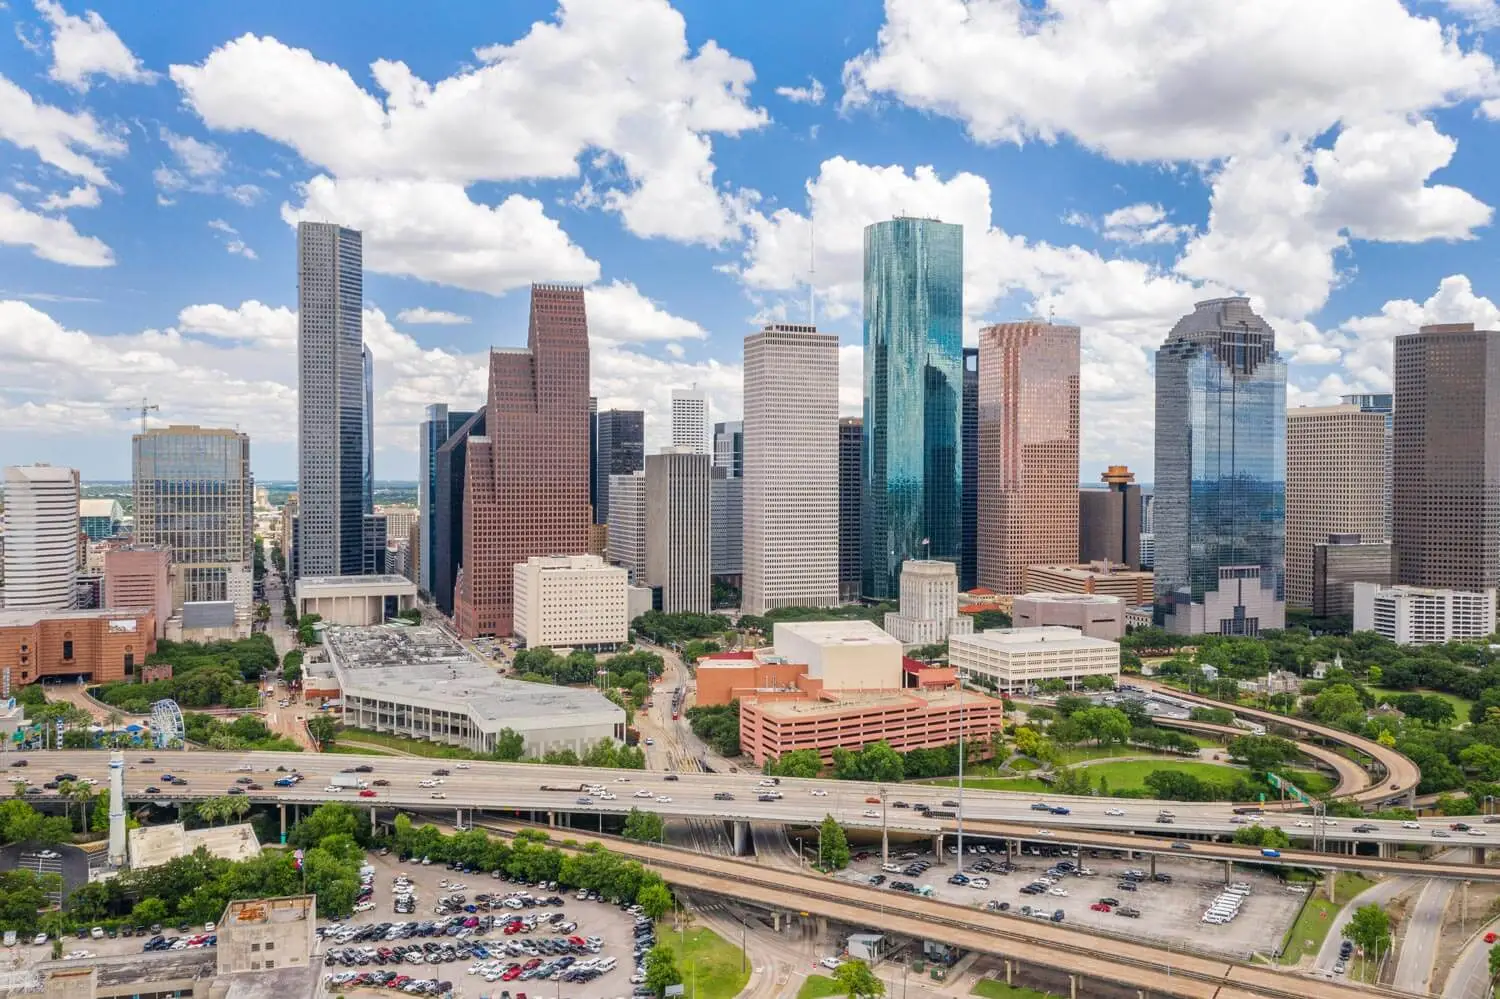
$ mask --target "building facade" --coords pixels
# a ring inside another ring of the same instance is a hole
[[[1124,565],[1105,562],[1071,565],[1028,566],[1025,575],[1024,593],[1041,592],[1085,594],[1096,594],[1120,597],[1129,606],[1150,605],[1154,596],[1153,573]]]
[[[839,420],[839,451],[838,464],[839,486],[839,585],[841,602],[852,602],[859,598],[861,583],[861,521],[863,422],[861,417],[844,417]]]
[[[902,565],[899,612],[886,614],[884,618],[885,630],[902,643],[908,645],[929,645],[946,641],[950,634],[973,632],[973,619],[958,613],[958,569],[953,563],[939,560],[910,560]]]
[[[1388,541],[1391,537],[1392,526],[1393,452],[1393,395],[1389,393],[1362,393],[1341,396],[1341,404],[1356,406],[1365,412],[1381,414],[1384,418],[1385,424],[1384,459],[1384,532],[1382,538]]]
[[[1393,467],[1393,555],[1397,583],[1420,587],[1479,591],[1500,587],[1500,334],[1464,323],[1423,326],[1419,332],[1394,338]]]
[[[423,593],[435,596],[434,574],[437,537],[438,454],[443,444],[459,430],[474,414],[470,412],[450,410],[447,404],[428,405],[425,418],[421,425],[419,440],[419,460],[418,519],[420,524],[419,547],[414,556],[418,569],[418,584]],[[451,613],[451,607],[444,613]]]
[[[361,349],[363,398],[362,465],[362,510],[364,514],[372,514],[374,507],[374,458],[375,448],[373,436],[374,432],[374,389],[373,358],[367,346]]]
[[[693,453],[710,454],[708,401],[705,393],[696,389],[673,389],[671,393],[671,439],[673,448],[686,449]]]
[[[1249,635],[1284,626],[1286,365],[1275,351],[1275,333],[1242,296],[1203,301],[1177,323],[1157,353],[1155,389],[1154,563],[1157,615],[1164,628],[1179,634],[1211,633]]]
[[[661,610],[668,613],[683,611],[708,613],[711,601],[710,557],[711,551],[710,459],[706,451],[698,452],[685,448],[670,448],[660,454],[648,455],[645,464],[646,581],[661,590]]]
[[[1313,547],[1332,534],[1350,534],[1375,543],[1384,539],[1386,506],[1385,469],[1386,415],[1342,405],[1322,407],[1299,407],[1287,411],[1286,429],[1286,604],[1308,610],[1314,603]]]
[[[1324,541],[1313,544],[1312,569],[1312,613],[1319,617],[1353,616],[1353,583],[1363,582],[1385,587],[1392,583],[1392,547],[1390,541],[1364,542],[1357,534],[1331,534]]]
[[[468,442],[471,438],[484,438],[486,426],[486,411],[482,408],[467,419],[438,449],[434,520],[435,532],[432,562],[432,592],[434,603],[445,615],[454,615],[454,598],[458,575],[463,559],[464,531],[464,506],[466,493]]]
[[[1076,628],[1058,627],[996,629],[950,638],[949,664],[982,685],[1001,692],[1019,693],[1033,688],[1039,681],[1053,679],[1064,681],[1070,689],[1078,689],[1085,677],[1097,675],[1119,677],[1120,648],[1117,642],[1089,637]]]
[[[712,467],[710,480],[711,554],[710,574],[715,577],[730,577],[737,584],[744,571],[744,477],[729,476],[727,468]]]
[[[1015,596],[1012,615],[1016,628],[1032,628],[1055,626],[1078,629],[1084,636],[1117,642],[1124,636],[1126,605],[1122,597],[1093,594],[1033,592]]]
[[[11,673],[11,684],[22,685],[53,677],[85,677],[98,684],[129,680],[156,649],[157,623],[150,608],[128,608],[97,610],[6,609],[0,612],[0,660]]]
[[[608,410],[598,414],[595,421],[597,440],[597,458],[595,468],[595,521],[601,524],[609,524],[609,482],[611,476],[630,474],[644,469],[644,412],[637,410]]]
[[[1356,581],[1353,585],[1354,631],[1372,631],[1392,641],[1405,645],[1425,645],[1477,639],[1493,635],[1496,629],[1496,591],[1492,589],[1470,591],[1397,585],[1388,587]]]
[[[115,537],[120,531],[123,519],[123,510],[118,500],[111,498],[80,499],[79,506],[80,528],[90,541],[98,541]]]
[[[861,556],[862,596],[875,600],[893,600],[899,595],[899,566],[907,560],[934,558],[960,562],[962,551],[962,371],[963,253],[962,226],[926,219],[900,217],[865,227],[863,272],[864,394]]]
[[[713,468],[724,468],[729,478],[739,478],[744,476],[744,421],[717,422],[713,426]]]
[[[839,602],[838,367],[838,338],[810,326],[777,323],[744,339],[744,581],[742,609],[753,615],[784,606],[833,606]]]
[[[608,525],[606,554],[609,561],[626,569],[631,585],[641,585],[646,579],[646,478],[644,470],[628,474],[612,475],[610,479],[610,520]]]
[[[588,452],[589,346],[584,291],[579,287],[539,284],[532,287],[528,348],[491,350],[486,436],[468,440],[462,571],[455,599],[455,619],[464,636],[512,634],[512,566],[534,555],[585,553],[589,543]]]
[[[1078,512],[1080,332],[1077,327],[1031,321],[993,325],[981,330],[979,348],[979,469],[977,582],[1004,595],[1022,592],[1025,567],[1034,564],[1076,561],[1079,536]]]
[[[592,555],[533,557],[514,566],[515,637],[527,647],[562,647],[612,651],[628,640],[627,570],[606,564],[602,558]]]
[[[4,472],[4,607],[11,609],[67,609],[76,606],[75,580],[80,570],[79,477],[75,469],[40,464],[7,467]]]
[[[1141,518],[1144,507],[1139,486],[1134,484],[1134,475],[1126,466],[1110,466],[1101,476],[1105,489],[1079,489],[1079,562],[1088,563],[1097,561],[1134,567],[1141,566]]]
[[[157,638],[164,637],[167,622],[173,613],[173,591],[170,578],[171,552],[164,547],[137,545],[112,549],[104,554],[103,607],[107,609],[151,608],[155,621]]]
[[[958,573],[960,589],[967,591],[977,585],[977,560],[979,469],[979,348],[964,347],[963,352],[962,438],[963,476],[961,498],[962,520],[962,550]]]
[[[414,583],[402,576],[361,574],[343,577],[303,577],[297,581],[295,595],[298,616],[317,613],[327,625],[354,626],[380,625],[387,619],[416,606],[417,590]]]
[[[362,516],[366,511],[366,400],[365,355],[362,334],[362,233],[331,223],[300,222],[298,226],[298,474],[299,518],[297,545],[299,573],[318,576],[360,573],[364,561]]]

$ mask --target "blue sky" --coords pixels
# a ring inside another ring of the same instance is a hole
[[[739,416],[741,338],[768,318],[806,320],[811,279],[820,325],[841,335],[841,405],[857,413],[860,399],[859,246],[862,226],[901,211],[965,224],[967,326],[1048,313],[1083,327],[1083,478],[1123,461],[1151,479],[1151,352],[1194,299],[1244,292],[1270,320],[1292,365],[1291,406],[1389,386],[1390,338],[1423,322],[1472,320],[1496,329],[1493,217],[1500,71],[1484,49],[1500,13],[1493,0],[1172,0],[829,0],[825,3],[593,0],[445,3],[422,17],[400,2],[159,5],[63,0],[2,0],[0,43],[0,429],[0,461],[72,463],[88,478],[128,477],[132,408],[143,395],[161,406],[159,421],[239,426],[252,434],[257,476],[288,479],[295,469],[295,220],[334,219],[366,232],[366,337],[377,360],[377,475],[414,478],[416,425],[426,402],[480,403],[487,347],[524,341],[527,283],[549,279],[588,283],[595,389],[603,407],[646,408],[650,443],[662,441],[669,389],[695,383],[709,392],[717,419]],[[818,267],[807,273],[814,228]]]

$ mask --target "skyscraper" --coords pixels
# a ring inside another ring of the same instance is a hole
[[[588,480],[589,502],[595,524],[606,523],[599,510],[602,500],[599,493],[598,468],[599,453],[598,448],[597,398],[590,395],[588,401]]]
[[[741,420],[714,423],[712,436],[713,452],[713,468],[724,468],[729,478],[741,478],[744,473],[744,424]]]
[[[861,417],[844,417],[839,420],[839,576],[841,601],[850,602],[858,599],[861,585],[861,517],[863,422]]]
[[[626,474],[612,475],[609,482],[610,502],[610,516],[607,534],[607,556],[610,561],[628,570],[630,583],[637,586],[644,585],[646,580],[646,483],[644,469]]]
[[[362,336],[362,233],[331,223],[301,222],[298,227],[299,504],[297,550],[298,573],[303,576],[355,575],[361,572],[367,470],[365,357]]]
[[[978,465],[979,349],[964,347],[963,352],[962,442],[963,474],[961,498],[962,512],[962,550],[958,573],[958,588],[965,592],[977,586]]]
[[[419,466],[420,474],[418,495],[419,545],[415,560],[419,568],[418,585],[425,594],[434,595],[434,576],[437,529],[438,453],[444,443],[473,416],[472,412],[450,411],[447,404],[438,403],[426,407],[426,418],[421,425],[419,440]],[[445,613],[451,613],[451,604]]]
[[[864,231],[864,434],[861,550],[863,596],[888,601],[898,597],[900,567],[905,560],[930,558],[959,562],[962,551],[962,364],[963,266],[962,226],[927,219],[902,217],[869,225]]]
[[[1078,560],[1084,564],[1099,561],[1125,565],[1134,570],[1141,564],[1141,520],[1143,508],[1140,486],[1134,484],[1134,474],[1125,466],[1112,465],[1099,477],[1106,485],[1105,489],[1079,489],[1079,519]]]
[[[838,604],[838,337],[819,333],[814,326],[777,323],[744,339],[744,584],[742,609],[756,615],[782,606],[829,606]]]
[[[589,544],[588,450],[589,343],[583,288],[539,283],[532,286],[528,347],[491,350],[486,437],[469,437],[465,486],[462,565],[455,600],[455,617],[461,635],[511,635],[513,566],[536,555],[585,554]]]
[[[40,464],[8,467],[4,469],[4,608],[9,609],[69,609],[76,606],[75,579],[79,571],[79,476],[75,469]]]
[[[745,479],[728,475],[728,469],[714,466],[710,471],[710,498],[711,546],[710,573],[715,579],[736,587],[741,587],[744,568],[744,491]]]
[[[1242,296],[1202,301],[1176,324],[1157,354],[1154,501],[1155,586],[1158,622],[1178,634],[1208,633],[1249,635],[1284,626],[1286,366],[1275,350],[1275,333]]]
[[[705,392],[697,390],[673,389],[671,395],[671,439],[673,448],[689,448],[693,453],[710,454],[710,446],[708,435],[708,404]]]
[[[1385,425],[1383,482],[1384,486],[1384,539],[1388,540],[1392,537],[1393,443],[1393,395],[1389,393],[1344,394],[1341,398],[1342,405],[1355,405],[1365,412],[1378,413],[1384,416]],[[1363,539],[1368,541],[1377,539]]]
[[[596,522],[603,524],[609,523],[610,477],[644,470],[644,412],[637,410],[607,410],[597,415]]]
[[[684,448],[669,448],[662,453],[647,456],[645,473],[646,515],[646,575],[650,586],[661,588],[661,610],[668,613],[684,611],[704,613],[710,610],[711,592],[710,567],[711,557],[710,456]]]
[[[1476,329],[1472,323],[1423,326],[1419,332],[1394,338],[1393,467],[1393,555],[1398,584],[1478,591],[1500,586],[1500,333]]]
[[[253,480],[251,476],[249,436],[236,430],[190,426],[168,426],[133,435],[133,463],[134,543],[167,548],[175,567],[172,601],[174,613],[186,602],[232,602],[247,624],[253,605]]]
[[[434,546],[432,562],[432,596],[437,607],[451,617],[454,613],[454,596],[458,573],[463,560],[464,532],[464,509],[466,493],[468,442],[471,438],[484,438],[486,426],[486,411],[482,408],[469,416],[438,448],[436,462],[437,469],[434,508]]]
[[[1385,415],[1350,405],[1299,408],[1287,410],[1286,472],[1286,604],[1307,610],[1314,606],[1314,545],[1325,543],[1331,535],[1353,535],[1366,544],[1384,541],[1385,483]]]
[[[1069,564],[1077,560],[1079,533],[1078,515],[1080,332],[1077,327],[1033,321],[993,325],[980,330],[978,405],[979,469],[977,582],[1002,594],[1021,594],[1027,565]]]
[[[363,466],[363,513],[368,515],[374,512],[374,448],[373,429],[374,413],[373,398],[374,392],[372,355],[367,347],[362,347],[363,411],[363,431],[362,444]]]

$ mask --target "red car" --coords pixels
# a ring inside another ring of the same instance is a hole
[[[523,966],[523,970],[531,970],[541,965],[542,961],[538,956],[527,961]]]
[[[514,980],[519,977],[523,970],[519,964],[513,964],[508,966],[501,976],[501,980],[508,982]]]
[[[1110,906],[1101,902],[1097,902],[1090,905],[1090,909],[1093,911],[1107,913],[1112,911]]]
[[[881,799],[875,796],[870,796],[865,799],[866,803],[871,804],[879,804]]]
[[[377,796],[377,792],[369,788],[359,790],[359,796],[361,797],[372,798]]]
[[[1484,942],[1487,944],[1492,944],[1496,942],[1497,938],[1497,934],[1494,932],[1487,932],[1484,936]]]

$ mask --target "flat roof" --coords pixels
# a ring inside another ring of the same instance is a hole
[[[1109,648],[1118,650],[1119,646],[1117,642],[1084,635],[1079,629],[1055,626],[1025,628],[991,629],[979,633],[963,635],[955,634],[950,636],[950,650],[962,646],[979,646],[995,651],[1014,653]]]
[[[1016,599],[1021,599],[1043,601],[1051,603],[1064,603],[1097,604],[1115,606],[1123,604],[1125,598],[1115,595],[1092,593],[1078,593],[1043,591],[1036,591],[1019,595]]]
[[[315,916],[315,895],[304,895],[269,898],[234,900],[230,901],[220,921],[221,925],[261,925],[269,923],[301,922]]]
[[[1153,571],[1132,569],[1127,566],[1117,565],[1106,567],[1090,564],[1068,564],[1066,565],[1032,565],[1026,567],[1026,571],[1052,573],[1083,579],[1094,578],[1101,579],[1114,577],[1127,578],[1154,577]]]
[[[30,626],[41,620],[88,620],[92,619],[115,620],[144,617],[156,613],[152,607],[87,609],[82,610],[24,609],[0,610],[0,627]]]
[[[960,703],[960,693],[956,688],[937,691],[907,689],[875,691],[835,691],[834,698],[754,701],[755,709],[764,715],[775,717],[803,717],[822,714],[837,714],[843,712],[873,708],[935,708],[950,707],[957,709]],[[1002,706],[1004,701],[970,690],[964,690],[961,700],[967,710],[982,706]]]
[[[900,648],[902,643],[883,629],[868,620],[835,620],[834,621],[776,622],[773,631],[786,633],[824,647],[866,645],[893,645]]]
[[[325,589],[355,587],[383,587],[403,589],[410,589],[414,593],[417,585],[402,575],[391,574],[380,575],[354,575],[311,577],[301,577],[296,580],[299,595],[304,587],[311,589]]]

